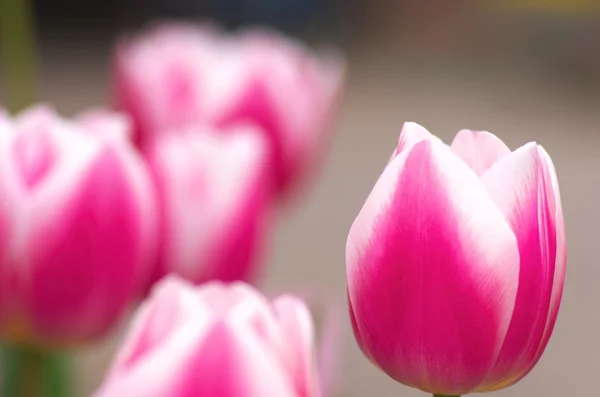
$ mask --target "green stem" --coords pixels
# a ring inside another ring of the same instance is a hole
[[[56,353],[32,349],[32,348],[3,345],[2,350],[2,364],[5,375],[0,389],[2,397],[70,397],[68,370],[64,357]]]
[[[3,76],[3,85],[5,89],[5,99],[9,109],[13,112],[17,112],[30,105],[35,101],[37,96],[36,87],[35,44],[35,39],[32,10],[30,8],[30,0],[0,0],[0,57],[2,62]]]
[[[459,395],[447,395],[435,394],[432,396],[437,397],[462,397]]]

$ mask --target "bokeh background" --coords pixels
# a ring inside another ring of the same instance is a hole
[[[447,141],[461,128],[484,129],[499,134],[512,149],[532,139],[543,145],[552,156],[558,172],[567,227],[568,263],[565,297],[553,339],[537,368],[517,386],[493,394],[499,397],[534,396],[592,396],[598,394],[598,371],[600,367],[600,265],[599,261],[600,187],[600,15],[594,1],[544,0],[481,1],[469,0],[102,0],[38,0],[34,2],[40,48],[38,56],[43,84],[42,99],[53,103],[61,113],[69,115],[90,106],[106,104],[110,97],[108,66],[112,43],[116,37],[158,18],[214,19],[231,28],[247,24],[268,24],[312,43],[332,43],[346,51],[349,68],[348,85],[330,154],[315,187],[305,195],[299,205],[279,220],[263,288],[269,291],[304,288],[319,289],[345,307],[345,240],[350,226],[394,147],[403,121],[417,121]],[[343,316],[343,351],[338,380],[338,396],[417,396],[424,395],[395,383],[369,363],[355,345],[348,320]],[[77,369],[82,376],[78,395],[88,395],[98,384],[124,326],[108,339],[77,354]]]

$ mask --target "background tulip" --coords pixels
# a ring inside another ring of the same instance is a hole
[[[140,309],[103,385],[94,397],[146,396],[155,397],[201,396],[206,397],[307,397],[318,396],[316,371],[313,367],[313,333],[311,316],[303,302],[291,296],[281,296],[271,303],[248,285],[241,283],[226,285],[214,282],[195,288],[177,278],[170,277],[161,282],[155,289],[151,297]]]
[[[363,352],[384,371],[398,381],[431,393],[450,395],[499,389],[513,384],[525,376],[539,360],[551,335],[558,312],[564,283],[566,256],[565,232],[557,180],[552,162],[543,148],[534,143],[529,143],[512,152],[491,133],[466,130],[459,132],[450,148],[418,125],[408,122],[403,128],[396,153],[382,174],[350,230],[346,251],[350,313],[356,338]]]
[[[116,99],[119,106],[132,115],[136,126],[137,141],[143,144],[161,134],[170,133],[205,122],[220,127],[225,127],[234,123],[245,122],[257,125],[268,139],[275,182],[280,192],[288,192],[304,180],[316,163],[327,141],[343,80],[344,68],[341,58],[331,52],[317,54],[295,41],[265,30],[248,30],[229,37],[209,26],[198,28],[182,24],[158,26],[139,37],[122,41],[117,49],[115,59],[115,79]],[[218,132],[228,131],[219,127]]]
[[[155,229],[155,201],[148,173],[139,157],[120,131],[128,125],[120,116],[106,114],[95,118],[93,127],[86,125],[92,121],[86,116],[76,123],[61,119],[48,107],[36,107],[11,120],[5,115],[0,122],[0,326],[5,337],[17,342],[52,344],[84,340],[102,335],[117,320],[141,283],[154,245]]]
[[[267,143],[255,128],[247,126],[239,126],[222,135],[211,133],[210,129],[167,135],[155,141],[147,155],[158,193],[161,216],[158,261],[153,281],[169,273],[176,273],[191,281],[198,283],[215,279],[226,281],[253,279],[258,270],[256,266],[262,258],[261,252],[268,230],[272,197],[272,181],[269,168]]]

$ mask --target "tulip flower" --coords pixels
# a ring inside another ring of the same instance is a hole
[[[210,397],[319,397],[318,377],[313,364],[313,326],[309,311],[301,300],[289,295],[284,295],[270,302],[248,285],[240,282],[228,285],[214,282],[195,288],[178,278],[172,276],[165,279],[156,286],[151,296],[140,308],[103,384],[93,397],[128,397],[132,396],[161,397],[199,396]]]
[[[154,281],[169,273],[175,273],[195,283],[213,280],[231,281],[238,280],[253,280],[258,270],[257,266],[262,258],[262,248],[268,231],[273,185],[269,168],[267,144],[261,133],[251,126],[237,126],[223,136],[212,132],[209,128],[168,135],[156,140],[146,155],[158,192],[160,211],[160,228],[158,260]]]
[[[214,131],[225,132],[227,126],[241,122],[252,123],[259,127],[269,142],[272,169],[278,191],[284,194],[296,189],[314,169],[329,138],[329,132],[342,86],[344,67],[340,56],[331,52],[314,53],[301,44],[268,31],[250,30],[228,36],[209,26],[195,27],[183,24],[166,24],[154,28],[139,37],[122,40],[117,48],[114,62],[116,99],[118,106],[134,118],[136,130],[136,141],[142,145],[162,134],[169,134],[206,123],[219,127]]]
[[[347,276],[350,312],[356,340],[367,357],[398,382],[438,395],[457,395],[501,389],[517,382],[529,373],[541,357],[553,330],[560,304],[565,275],[566,253],[565,231],[557,179],[551,159],[543,148],[535,143],[529,143],[511,152],[501,140],[487,132],[460,130],[450,148],[418,124],[408,123],[403,128],[395,155],[386,167],[351,228],[346,245]]]
[[[143,280],[152,252],[156,230],[155,203],[150,177],[141,158],[126,138],[127,120],[115,114],[88,114],[75,121],[63,120],[47,107],[35,107],[12,119],[5,114],[0,120],[0,331],[4,337],[15,343],[52,345],[83,341],[100,336],[119,318]]]

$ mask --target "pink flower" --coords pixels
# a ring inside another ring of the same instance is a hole
[[[133,116],[136,125],[137,141],[143,144],[162,134],[172,133],[205,122],[221,128],[240,122],[252,123],[260,127],[270,144],[272,168],[279,191],[286,193],[297,188],[313,170],[329,138],[329,132],[342,86],[344,71],[342,57],[330,52],[317,54],[301,44],[268,31],[250,30],[227,36],[213,27],[178,24],[159,25],[139,37],[122,41],[117,48],[115,59],[115,86],[118,105]],[[228,130],[219,128],[220,132]]]
[[[62,343],[84,340],[102,335],[117,320],[142,282],[152,253],[156,229],[155,202],[149,176],[140,157],[124,137],[128,122],[120,116],[108,113],[82,116],[80,120],[71,122],[61,119],[48,107],[36,107],[13,119],[5,115],[0,120],[0,329],[5,337],[28,343]]]
[[[235,283],[228,286],[215,282],[195,288],[177,278],[169,277],[156,286],[150,299],[143,304],[135,317],[131,328],[103,384],[93,397],[128,397],[132,396],[161,397],[199,396],[210,397],[320,397],[316,372],[313,366],[313,328],[310,314],[302,301],[289,295],[280,297],[271,303],[250,286],[242,283]]]
[[[364,353],[385,372],[399,382],[432,393],[451,395],[500,389],[512,385],[528,374],[541,357],[552,332],[559,308],[565,276],[566,252],[565,231],[557,180],[553,165],[546,151],[535,143],[529,143],[512,152],[497,137],[487,132],[461,130],[449,148],[418,124],[405,123],[396,153],[385,169],[351,228],[346,246],[348,290],[351,317],[357,341]]]
[[[158,190],[161,221],[158,260],[154,281],[169,273],[175,273],[195,283],[199,283],[215,279],[224,281],[253,280],[257,273],[257,265],[262,259],[262,249],[268,230],[272,197],[272,181],[269,169],[267,144],[260,133],[250,126],[237,126],[223,136],[203,130],[188,131],[180,134],[166,135],[155,141],[146,155]]]

